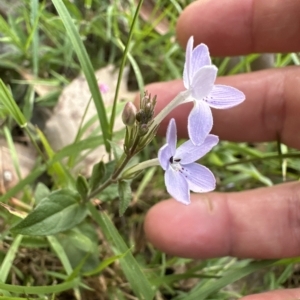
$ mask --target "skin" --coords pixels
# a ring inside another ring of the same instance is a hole
[[[144,227],[147,237],[158,249],[174,255],[198,259],[225,256],[229,255],[244,258],[249,257],[259,259],[293,257],[300,255],[300,185],[297,181],[268,188],[261,188],[242,192],[197,194],[192,194],[192,204],[185,206],[172,199],[163,201],[152,207],[147,214]],[[177,39],[184,48],[189,37],[193,35],[195,39],[195,45],[202,42],[207,44],[212,56],[222,56],[239,55],[257,52],[285,52],[300,51],[300,0],[273,0],[269,1],[253,0],[203,0],[194,2],[185,9],[178,20],[177,29]],[[245,93],[246,99],[244,103],[234,108],[226,110],[213,110],[214,120],[213,132],[223,140],[256,142],[273,141],[278,137],[288,146],[300,149],[300,67],[278,68],[222,78],[218,78],[217,83],[236,87]],[[157,112],[163,107],[183,89],[182,80],[151,84],[147,88],[151,94],[157,94],[158,103],[156,108]],[[175,117],[180,137],[187,137],[186,127],[187,117],[191,107],[188,103],[181,106],[169,115],[161,124],[159,133],[164,134],[170,118]],[[248,296],[243,300],[275,300],[300,298],[300,289],[274,291]]]

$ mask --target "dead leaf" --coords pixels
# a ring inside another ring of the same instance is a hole
[[[4,203],[0,202],[0,205],[3,207],[12,214],[20,218],[24,219],[28,214],[28,213],[18,210]]]
[[[91,94],[85,77],[82,75],[72,81],[62,92],[57,105],[54,109],[52,117],[46,123],[45,134],[53,149],[57,151],[74,142],[76,136],[81,124],[85,109],[89,105],[86,116],[83,123],[83,126],[97,114],[95,105],[91,99]],[[99,89],[103,90],[102,95],[105,106],[108,108],[112,106],[118,78],[118,72],[113,65],[110,65],[95,72],[95,75],[99,85]],[[98,162],[103,158],[104,162],[108,160],[108,156],[105,150],[104,146],[100,146],[87,155],[76,171],[80,171],[80,173],[87,176],[91,175],[93,165]],[[119,94],[118,103],[125,99],[132,101],[136,93],[127,91],[127,83],[128,69],[126,69],[122,79]],[[92,134],[99,126],[98,120],[90,126],[83,135],[82,139],[86,138]],[[115,121],[114,132],[125,127],[119,115]]]

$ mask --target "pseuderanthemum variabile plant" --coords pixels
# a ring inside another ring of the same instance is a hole
[[[159,150],[158,157],[160,165],[165,171],[165,183],[168,193],[178,201],[187,205],[190,203],[190,190],[198,193],[211,191],[215,189],[216,180],[212,172],[207,168],[195,162],[202,157],[214,147],[218,142],[218,137],[214,135],[210,134],[202,138],[203,142],[199,145],[195,145],[189,140],[185,142],[176,149],[177,139],[176,123],[174,119],[171,119],[167,129],[166,140],[166,144]]]
[[[230,108],[239,104],[245,100],[245,95],[237,89],[229,86],[214,84],[217,76],[217,67],[211,64],[208,47],[204,44],[200,44],[193,49],[194,37],[190,37],[187,44],[186,51],[186,58],[184,68],[183,79],[184,87],[187,89],[188,93],[187,97],[183,103],[194,101],[194,106],[188,117],[188,128],[189,136],[192,142],[197,145],[202,143],[204,138],[208,135],[212,128],[213,124],[213,120],[212,113],[210,108],[225,109]]]
[[[230,108],[239,104],[245,100],[245,95],[237,89],[229,86],[215,84],[218,69],[213,64],[212,66],[208,48],[205,44],[201,44],[193,48],[194,41],[192,36],[187,43],[186,52],[186,58],[184,66],[183,79],[185,90],[181,92],[165,107],[161,110],[149,125],[149,135],[153,135],[162,120],[175,108],[182,103],[193,102],[194,106],[188,117],[188,126],[189,140],[176,149],[177,136],[176,135],[176,125],[173,119],[170,122],[167,131],[167,142],[159,151],[158,158],[143,162],[127,170],[124,174],[129,178],[136,172],[140,171],[144,168],[160,164],[165,171],[165,185],[170,195],[180,202],[186,204],[190,204],[190,191],[197,192],[208,192],[214,190],[215,186],[215,180],[214,176],[209,169],[194,162],[210,151],[218,142],[218,137],[210,134],[213,124],[213,120],[211,108],[225,109]]]

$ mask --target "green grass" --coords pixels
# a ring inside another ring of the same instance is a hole
[[[0,201],[12,207],[17,211],[26,212],[39,204],[35,217],[41,218],[40,210],[45,198],[54,199],[54,191],[60,189],[61,197],[68,197],[69,202],[58,211],[49,207],[54,219],[46,221],[51,225],[63,218],[59,232],[43,231],[43,221],[27,221],[26,225],[42,236],[30,236],[15,234],[10,229],[21,220],[0,206],[0,299],[92,299],[96,296],[101,299],[234,299],[255,292],[293,286],[293,267],[299,259],[258,262],[227,257],[197,261],[170,256],[160,252],[146,242],[142,230],[143,219],[147,211],[152,205],[166,197],[162,169],[150,168],[133,182],[134,201],[120,218],[116,184],[101,194],[101,205],[96,200],[87,204],[79,199],[85,192],[85,180],[78,181],[72,162],[80,160],[83,151],[95,149],[99,145],[104,145],[108,151],[111,146],[109,139],[121,140],[124,131],[113,133],[111,129],[118,111],[116,96],[112,109],[105,111],[93,71],[112,63],[122,72],[124,66],[130,67],[128,81],[129,89],[142,91],[146,84],[157,81],[165,81],[181,77],[185,53],[174,40],[176,19],[189,1],[154,1],[152,20],[145,20],[138,14],[136,1],[85,0],[80,1],[20,0],[21,6],[0,18],[0,97],[1,135],[6,139],[13,161],[12,167],[19,176],[17,185],[8,191],[2,190]],[[264,186],[269,186],[282,182],[284,173],[287,180],[298,179],[300,164],[295,159],[299,154],[284,146],[274,143],[256,144],[221,142],[202,162],[211,168],[219,180],[218,191],[235,191]],[[42,118],[41,130],[37,130],[29,120],[40,109],[54,107],[63,88],[81,73],[85,74],[96,106],[100,127],[97,132],[56,152],[44,135]],[[229,58],[214,59],[222,75],[251,71],[251,62],[257,59],[259,55],[250,55],[242,58],[234,67],[229,67]],[[36,150],[35,167],[25,178],[14,145],[18,141]],[[153,158],[164,141],[159,137],[139,154],[140,161]],[[299,63],[299,55],[293,53],[284,55],[277,54],[275,58],[276,67]],[[164,36],[156,30],[161,20],[167,21],[169,30]],[[36,87],[40,82],[52,88],[48,94],[41,94]],[[106,176],[99,167],[96,175],[105,182]],[[84,207],[75,221],[73,213]],[[106,165],[106,173],[111,172],[112,162]],[[80,195],[74,190],[81,185]],[[33,80],[28,80],[28,75],[32,76]],[[67,189],[73,192],[63,192]]]

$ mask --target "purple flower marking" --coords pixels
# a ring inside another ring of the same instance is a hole
[[[210,134],[205,137],[200,145],[195,145],[189,140],[182,144],[176,150],[177,139],[176,124],[174,119],[171,119],[167,129],[166,140],[167,143],[158,151],[158,158],[161,166],[165,171],[165,183],[168,193],[178,201],[187,205],[190,203],[190,191],[201,193],[202,192],[208,192],[214,190],[216,182],[215,177],[209,169],[195,162],[195,161],[199,159],[212,149],[218,142],[218,137]]]
[[[194,106],[188,118],[188,130],[191,141],[196,145],[202,144],[205,138],[211,130],[213,125],[213,120],[210,107],[221,109],[230,108],[239,104],[245,100],[245,95],[237,89],[229,86],[221,85],[215,85],[214,83],[217,76],[217,67],[211,64],[208,47],[204,44],[199,45],[193,49],[194,38],[190,36],[186,50],[186,59],[184,67],[183,80],[185,88],[189,91],[189,97],[183,102],[194,102]]]

